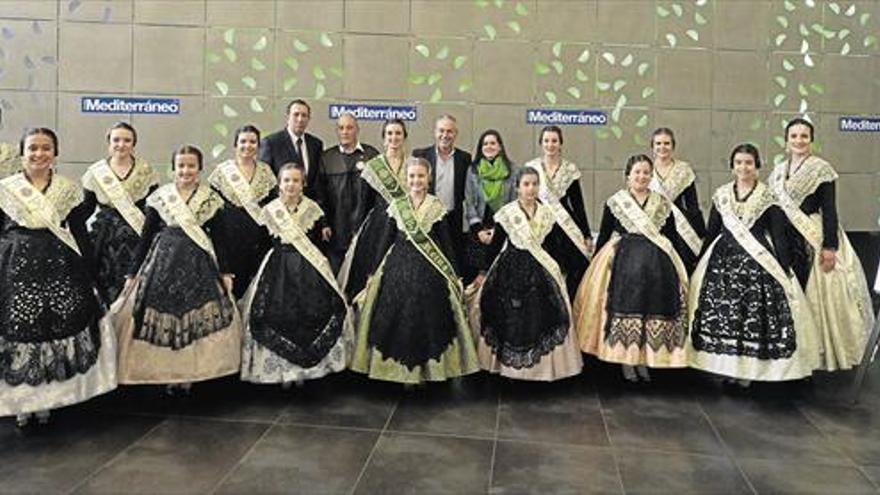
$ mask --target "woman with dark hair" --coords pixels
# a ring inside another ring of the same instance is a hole
[[[321,231],[327,224],[324,214],[318,204],[304,195],[305,169],[300,164],[288,163],[279,169],[279,196],[264,207],[260,218],[271,234],[273,246],[262,262],[256,276],[243,299],[244,337],[241,376],[242,380],[258,383],[280,383],[285,387],[294,382],[317,378],[345,369],[347,362],[348,348],[353,337],[352,315],[338,286],[327,259],[319,249]]]
[[[57,137],[51,129],[34,128],[26,130],[18,147],[23,158],[23,170],[0,181],[0,416],[16,415],[18,425],[24,427],[34,413],[41,424],[49,420],[49,410],[83,401],[116,388],[116,349],[113,331],[101,317],[100,303],[96,296],[88,260],[91,256],[85,220],[89,213],[83,206],[83,192],[77,185],[54,171],[58,149]]]
[[[208,180],[211,187],[223,198],[226,207],[222,218],[225,224],[224,229],[233,242],[227,249],[229,267],[234,277],[233,286],[233,293],[236,299],[241,298],[254,276],[261,261],[271,244],[268,232],[260,220],[261,208],[275,197],[277,180],[270,166],[257,160],[260,138],[260,131],[252,125],[244,125],[236,130],[234,136],[235,157],[216,166]]]
[[[495,236],[499,241],[507,241],[497,260],[491,266],[477,295],[477,302],[471,314],[471,324],[476,337],[479,362],[483,369],[514,379],[552,381],[575,375],[581,372],[583,364],[572,325],[571,306],[561,269],[543,246],[556,221],[551,209],[537,200],[540,177],[535,168],[523,168],[515,178],[517,200],[502,207],[494,214]]]
[[[580,172],[575,164],[563,158],[562,153],[563,138],[561,128],[553,125],[544,127],[541,131],[538,143],[542,149],[542,156],[526,163],[524,167],[531,167],[539,172],[541,188],[539,194],[539,199],[550,208],[556,219],[556,225],[550,239],[549,250],[560,265],[566,278],[569,295],[573,296],[589,263],[589,255],[592,248],[592,236],[584,206],[584,201],[579,182]]]
[[[815,127],[804,118],[795,118],[787,124],[784,132],[789,159],[776,165],[768,182],[792,226],[793,268],[810,304],[817,326],[821,332],[822,358],[818,368],[829,371],[852,368],[858,365],[874,322],[872,302],[863,268],[859,259],[838,221],[836,198],[837,173],[827,161],[812,154]]]
[[[404,121],[397,119],[384,121],[381,132],[383,143],[383,153],[363,164],[361,177],[371,188],[361,201],[368,213],[350,245],[338,274],[339,283],[352,304],[356,304],[356,300],[365,288],[368,277],[375,272],[385,255],[380,246],[386,246],[395,233],[388,220],[386,209],[392,201],[406,197],[405,183],[406,179],[405,163],[407,159],[406,141],[408,134]]]
[[[653,173],[653,163],[647,155],[639,154],[628,158],[625,168],[626,186],[606,200],[597,245],[597,253],[580,286],[574,305],[575,323],[582,351],[595,355],[601,360],[621,364],[624,377],[627,381],[650,380],[647,368],[679,368],[687,366],[685,347],[687,332],[687,299],[688,275],[676,246],[677,231],[670,201],[664,196],[651,190],[649,186]]]
[[[208,186],[198,182],[203,165],[201,150],[194,146],[184,145],[172,154],[173,183],[162,186],[148,197],[145,225],[129,274],[121,303],[114,310],[115,325],[119,335],[119,382],[126,384],[168,384],[166,391],[172,395],[177,388],[187,393],[192,383],[239,372],[241,345],[241,331],[238,313],[231,297],[233,283],[225,248],[234,241],[225,236],[221,219],[224,203],[222,198]]]
[[[110,306],[120,294],[144,225],[145,198],[159,187],[159,176],[147,162],[135,157],[134,149],[137,144],[137,131],[127,122],[118,122],[107,131],[108,157],[96,162],[87,169],[81,180],[85,193],[85,207],[87,212],[98,210],[89,232],[94,248],[98,291],[106,306]]]
[[[681,246],[676,246],[689,272],[695,267],[702,245],[702,240],[705,235],[705,222],[697,199],[696,176],[689,163],[678,159],[674,155],[676,144],[674,132],[668,128],[663,127],[653,130],[651,142],[654,164],[654,174],[650,184],[652,190],[661,194],[672,202],[672,211],[675,218]]]
[[[465,259],[467,266],[462,267],[465,283],[469,282],[475,278],[478,284],[482,281],[491,263],[500,251],[501,243],[495,240],[494,221],[493,216],[502,206],[516,199],[515,182],[517,168],[508,157],[501,136],[498,131],[491,129],[486,131],[480,136],[472,164],[467,173],[465,192],[465,214],[470,230],[470,237],[467,242]]]
[[[478,368],[476,354],[463,303],[463,288],[455,269],[451,233],[444,217],[448,211],[441,199],[427,193],[430,177],[430,164],[422,158],[409,158],[405,166],[407,195],[390,200],[387,210],[389,228],[395,233],[379,247],[384,254],[378,269],[368,280],[359,309],[355,349],[350,367],[355,371],[367,374],[370,378],[409,384],[438,381],[475,372]]]
[[[753,380],[776,381],[799,379],[810,375],[818,364],[818,342],[814,323],[806,299],[795,277],[790,275],[791,253],[787,234],[788,222],[769,187],[757,179],[761,161],[757,148],[750,144],[742,144],[735,147],[729,158],[735,179],[715,190],[702,256],[692,277],[689,300],[690,322],[690,363],[692,367],[727,377],[727,381],[745,387]]]

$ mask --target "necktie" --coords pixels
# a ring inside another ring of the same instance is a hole
[[[301,137],[298,137],[296,141],[296,149],[298,154],[302,157],[303,153],[302,147],[303,141]]]

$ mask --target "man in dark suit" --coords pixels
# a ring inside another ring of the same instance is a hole
[[[435,195],[446,205],[447,211],[446,220],[452,235],[456,258],[454,262],[460,271],[466,266],[464,256],[466,226],[464,222],[464,206],[466,175],[472,160],[469,153],[454,146],[458,132],[456,119],[451,115],[445,114],[436,119],[434,129],[435,145],[429,147],[413,150],[413,156],[424,158],[431,164],[431,180],[428,191]],[[459,273],[464,276],[466,283],[471,278],[469,274]]]
[[[304,194],[317,202],[323,207],[325,199],[324,187],[320,172],[322,168],[322,154],[324,146],[322,140],[315,136],[306,132],[310,119],[310,107],[304,100],[296,99],[287,104],[287,127],[262,139],[258,159],[268,164],[277,175],[279,168],[288,162],[302,163],[306,170],[306,184],[304,190]]]

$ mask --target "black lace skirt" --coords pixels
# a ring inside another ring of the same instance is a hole
[[[249,324],[254,340],[291,363],[304,368],[309,368],[319,363],[340,338],[346,313],[346,307],[344,301],[312,265],[293,246],[281,245],[269,257],[255,291],[251,307]]]
[[[569,330],[570,318],[562,293],[552,277],[536,259],[527,251],[508,246],[498,259],[484,282],[480,300],[481,322],[481,334],[503,365],[518,369],[531,367],[537,364],[542,357],[564,342]]]
[[[547,250],[559,265],[565,277],[569,296],[570,298],[574,298],[581,280],[589,265],[589,261],[559,225],[555,224],[551,232],[548,236],[545,242]]]
[[[144,262],[134,308],[135,327],[134,338],[147,341],[154,345],[179,349],[230,325],[233,319],[234,311],[232,303],[221,288],[218,269],[213,259],[190,239],[180,227],[166,227],[156,237]]]
[[[256,273],[263,258],[268,250],[268,234],[265,228],[255,222],[245,209],[227,204],[221,216],[229,240],[227,250],[228,263],[232,272],[235,276],[233,283],[233,293],[236,299],[242,298]]]
[[[391,358],[411,369],[432,359],[438,359],[453,341],[456,335],[456,325],[446,280],[400,232],[386,260],[369,327],[368,345],[378,349],[385,358]]]
[[[10,229],[0,237],[0,372],[4,381],[10,385],[28,384],[34,386],[55,381],[63,381],[76,375],[86,373],[96,362],[100,348],[98,321],[100,317],[100,307],[84,260],[47,230]]]
[[[761,359],[779,359],[790,358],[796,350],[796,337],[793,318],[783,287],[752,258],[726,231],[716,244],[707,265],[692,326],[692,342],[696,350],[710,353],[743,356]]]
[[[386,212],[387,204],[383,201],[378,201],[376,205],[369,213],[365,219],[358,235],[352,258],[346,287],[343,288],[347,297],[351,300],[365,288],[367,279],[375,272],[384,257],[385,253],[383,248],[388,245],[388,239],[393,238],[396,230],[394,226],[390,221]]]
[[[102,207],[97,214],[89,232],[95,251],[95,257],[97,265],[97,288],[103,300],[108,306],[117,298],[123,287],[127,270],[132,263],[135,251],[139,242],[139,236],[116,209]]]

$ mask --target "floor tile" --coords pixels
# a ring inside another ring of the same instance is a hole
[[[186,493],[205,492],[214,488],[228,471],[230,471],[270,426],[256,423],[241,423],[176,419],[168,419],[90,479],[78,492],[83,493]]]
[[[485,493],[488,486],[493,442],[484,440],[449,437],[436,437],[386,433],[381,438],[356,489],[357,494],[391,493],[400,494],[454,494]]]
[[[629,494],[653,493],[686,494],[708,494],[715,493],[722,494],[751,493],[749,486],[735,465],[729,458],[703,455],[660,453],[622,449],[616,450],[625,492]]]
[[[877,486],[880,490],[880,465],[871,465],[867,466],[862,466],[862,468],[873,481],[875,486]]]
[[[275,426],[266,434],[217,491],[226,494],[253,493],[350,493],[365,463],[379,436],[379,432],[325,429],[291,426]]]
[[[354,376],[330,377],[312,383],[307,383],[304,388],[294,390],[290,402],[281,415],[279,421],[283,423],[336,426],[376,429],[382,430],[404,390],[401,386],[371,381]]]
[[[566,445],[554,445],[504,441],[497,443],[490,493],[498,495],[528,493],[622,493],[622,487],[612,450],[607,448]]]
[[[877,490],[866,477],[854,467],[818,465],[799,462],[788,462],[757,460],[740,460],[740,465],[758,493],[791,494],[877,494]]]
[[[492,382],[484,380],[480,383],[463,383],[455,381],[406,393],[394,413],[388,428],[395,431],[429,432],[433,433],[481,437],[494,439],[498,409],[498,389]]]

